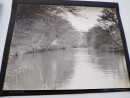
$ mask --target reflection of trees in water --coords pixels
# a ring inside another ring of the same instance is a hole
[[[124,58],[124,53],[120,52],[105,52],[97,51],[90,49],[89,51],[88,49],[88,54],[89,54],[91,59],[95,65],[94,67],[102,72],[104,72],[102,73],[106,75],[103,77],[107,77],[108,75],[116,78],[115,80],[117,79],[126,82],[127,79],[128,81],[128,75],[126,65],[125,56]]]
[[[129,86],[129,82],[128,77],[125,61],[124,55],[120,52],[105,52],[95,51],[93,48],[89,49],[84,48],[79,49],[77,48],[75,49],[58,50],[52,51],[41,52],[26,54],[27,55],[10,56],[9,59],[6,76],[4,88],[4,90],[43,90],[64,89],[66,89],[72,87],[77,87],[78,83],[77,81],[81,81],[79,86],[78,87],[80,88],[85,85],[81,82],[85,83],[86,87],[87,88],[92,79],[96,77],[98,79],[102,79],[100,80],[96,80],[99,81],[104,82],[104,87],[124,87]],[[86,79],[84,79],[94,75],[91,79]],[[82,82],[85,80],[87,82]],[[108,84],[110,86],[105,86]],[[83,77],[85,74],[85,78]],[[90,75],[88,74],[91,73]],[[82,77],[84,78],[79,78]],[[87,81],[90,80],[89,82]]]
[[[4,89],[18,90],[18,89],[22,90],[36,89],[34,90],[49,89],[61,89],[69,83],[69,79],[70,79],[73,73],[73,69],[74,65],[72,60],[68,60],[63,58],[64,57],[70,56],[72,54],[66,54],[61,51],[57,54],[57,52],[51,51],[53,52],[48,52],[31,54],[27,54],[22,56],[18,56],[10,57],[10,60],[8,64],[7,72],[5,81],[5,85]]]
[[[41,65],[41,69],[44,69],[42,70],[43,82],[43,89],[58,89],[63,88],[61,87],[67,84],[68,84],[69,80],[67,79],[70,79],[73,73],[73,66],[69,66],[74,64],[73,63],[71,60],[70,62],[68,61],[66,62],[63,57],[65,56],[66,58],[66,54],[61,51],[59,51],[58,55],[56,50],[56,53],[55,51],[53,52],[45,52],[44,54],[45,56],[41,58],[45,61],[43,61],[43,65],[46,65],[44,66]]]

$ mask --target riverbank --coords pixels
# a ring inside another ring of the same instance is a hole
[[[123,52],[124,51],[123,48],[110,46],[104,45],[105,46],[95,47],[93,48],[99,51],[103,51],[116,52]]]
[[[56,46],[52,45],[54,46],[42,47],[37,47],[23,46],[11,46],[10,50],[10,54],[8,55],[18,55],[28,53],[33,53],[37,52],[50,51],[57,50],[66,49],[67,48],[68,49],[72,47],[68,46],[62,46],[64,45],[60,46]]]
[[[47,48],[41,47],[34,47],[36,48],[32,47],[21,47],[23,46],[20,47],[12,46],[10,50],[10,54],[8,55],[19,55],[29,53],[41,52],[46,51],[62,50],[66,49],[70,49],[74,48],[72,49],[76,48],[80,48],[93,49],[96,51],[105,52],[123,52],[123,49],[121,48],[114,48],[108,47],[110,48],[106,47],[105,48],[103,47],[99,48],[91,47],[82,47],[72,46],[74,47],[68,46],[62,46],[64,45],[60,46],[58,46],[52,45],[54,46],[45,47]]]

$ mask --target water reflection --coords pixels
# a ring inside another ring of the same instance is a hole
[[[59,50],[50,51],[34,53],[21,55],[19,56],[10,56],[9,58],[7,70],[4,87],[4,90],[43,90],[62,89],[83,89],[104,88],[123,88],[130,87],[125,61],[124,55],[122,53],[106,52],[102,52],[96,51],[92,49],[81,48],[77,49]]]

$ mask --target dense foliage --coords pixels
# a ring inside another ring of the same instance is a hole
[[[76,17],[80,17],[85,18],[81,13],[83,8],[71,6],[62,6],[42,5],[24,5],[20,6],[19,6],[16,20],[14,30],[11,46],[10,53],[10,55],[17,54],[21,54],[31,52],[40,51],[44,51],[58,49],[74,48],[83,47],[91,47],[97,49],[101,51],[119,51],[123,50],[122,42],[118,25],[118,21],[115,9],[105,8],[100,12],[103,14],[100,14],[98,20],[97,18],[98,24],[99,25],[94,26],[88,30],[88,32],[77,31],[72,25],[71,22],[66,19],[68,14],[69,13]]]
[[[21,6],[19,7],[16,21],[14,30],[12,42],[11,47],[11,54],[20,54],[30,52],[48,50],[59,49],[63,49],[67,48],[76,47],[78,46],[78,42],[80,35],[72,26],[63,16],[63,15],[67,14],[64,12],[66,11],[70,12],[71,14],[72,10],[77,10],[71,7],[70,6],[70,10],[69,7],[57,6],[49,6],[39,5],[41,6],[35,5],[31,6],[25,5],[26,6]],[[65,8],[65,11],[64,10]]]
[[[106,8],[102,10],[102,15],[99,16],[98,23],[99,23],[98,25],[93,27],[86,33],[88,44],[88,46],[94,47],[96,49],[103,51],[121,51],[123,50],[122,41],[118,25],[118,21],[115,9],[109,9],[107,8],[106,10]]]

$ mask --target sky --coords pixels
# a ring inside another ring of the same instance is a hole
[[[104,8],[96,7],[82,7],[83,10],[79,12],[83,17],[77,17],[72,14],[73,13],[67,12],[66,11],[67,15],[66,18],[69,22],[70,20],[70,22],[75,29],[82,32],[86,32],[92,27],[96,24],[97,24],[97,20],[99,17],[97,16],[101,14],[101,10]]]

